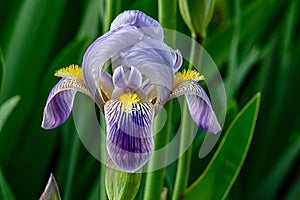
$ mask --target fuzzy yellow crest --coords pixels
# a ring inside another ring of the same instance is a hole
[[[192,70],[188,69],[189,70],[184,69],[182,72],[178,72],[175,74],[174,81],[174,85],[176,85],[186,80],[192,80],[196,81],[205,80],[205,77],[200,73],[196,70]]]
[[[82,69],[77,65],[72,64],[68,66],[60,69],[56,71],[54,75],[58,77],[69,78],[78,78],[82,80],[84,80],[83,78]]]
[[[136,93],[132,93],[128,92],[128,93],[123,94],[119,97],[119,101],[122,105],[122,111],[125,112],[131,112],[132,110],[132,104],[135,103],[140,103],[141,101],[141,100]]]

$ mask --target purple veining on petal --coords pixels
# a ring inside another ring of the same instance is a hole
[[[182,61],[183,63],[181,52],[179,50],[175,50],[175,51],[177,55],[175,63],[173,69],[174,67],[174,72],[177,72],[180,68],[182,65]]]
[[[112,79],[114,87],[123,88],[121,89],[126,89],[127,86],[128,88],[128,82],[123,66],[118,66],[120,67],[117,67],[114,71]]]
[[[131,66],[130,69],[128,76],[128,87],[134,89],[139,88],[141,86],[142,82],[142,75],[135,67]]]
[[[107,138],[108,141],[115,145],[115,148],[119,148],[119,149],[129,153],[142,153],[140,154],[148,153],[152,153],[152,146],[151,148],[152,141],[152,137],[144,138],[136,137],[128,134],[124,131],[116,124],[112,124],[110,128],[111,132],[113,132],[113,134],[109,134]]]
[[[59,91],[58,87],[59,87],[63,80],[60,80],[54,87],[51,91],[48,97],[46,105],[44,109],[43,119],[42,124],[42,128],[47,129],[52,129],[57,127],[64,123],[69,116],[71,112],[73,105],[73,103],[76,92],[75,90],[67,90]]]
[[[221,127],[219,123],[213,110],[212,106],[208,97],[204,90],[197,82],[193,81],[184,81],[175,88],[174,89],[172,95],[173,97],[177,97],[183,95],[185,95],[187,99],[188,107],[191,115],[196,124],[205,130],[212,133],[218,133],[221,129]]]
[[[149,113],[149,110],[148,112],[149,107],[142,106],[138,104],[132,104],[133,108],[132,109],[136,111],[134,112],[133,113],[132,111],[131,116],[132,114],[131,119],[134,124],[135,125],[139,127],[146,127],[151,126],[151,124],[153,119],[148,117]]]
[[[157,102],[155,106],[156,113],[160,110],[168,98],[170,94],[173,87],[175,67],[176,69],[180,63],[180,59],[175,51],[162,42],[151,38],[145,35],[142,40],[134,45],[130,48],[125,51],[122,51],[120,55],[120,62],[124,65],[133,66],[139,70],[144,76],[150,80],[157,90]]]
[[[160,24],[154,19],[148,16],[144,13],[140,11],[136,10],[128,10],[130,11],[125,11],[117,16],[114,20],[111,25],[110,30],[114,30],[120,27],[129,26],[134,26],[142,29],[144,33],[154,38],[161,40],[163,40],[164,36],[163,30]]]
[[[131,47],[122,51],[120,55],[120,59],[122,64],[128,66],[132,66],[136,67],[141,64],[147,63],[151,66],[151,63],[158,63],[162,65],[165,65],[171,68],[175,67],[175,65],[179,65],[177,63],[178,58],[177,51],[175,51],[169,47],[163,42],[152,38],[148,36],[144,36],[141,41],[135,44]]]
[[[212,133],[218,133],[221,129],[215,114],[213,110],[209,99],[204,90],[201,88],[202,93],[203,95],[202,96],[192,95],[186,95],[189,109],[191,115],[196,124],[201,127],[205,130]]]
[[[82,65],[83,72],[84,78],[88,88],[90,91],[91,95],[97,95],[98,91],[97,86],[100,78],[100,74],[102,70],[103,65],[107,60],[115,55],[117,55],[120,51],[129,47],[135,43],[140,40],[140,39],[144,34],[140,30],[135,27],[122,27],[124,28],[119,28],[109,32],[105,34],[92,43],[88,48],[84,55]]]
[[[137,89],[141,86],[142,82],[142,75],[136,68],[132,67],[119,66],[114,70],[113,77],[113,83],[115,87],[120,88],[124,90],[128,89],[128,88],[133,90],[133,91]]]
[[[127,112],[122,110],[122,104],[115,100],[111,100],[106,103],[104,108],[107,127],[107,149],[110,156],[114,163],[122,169],[126,171],[133,172],[142,167],[148,160],[154,149],[154,145],[152,131],[153,117],[153,107],[148,103],[138,104],[134,104],[131,112]]]

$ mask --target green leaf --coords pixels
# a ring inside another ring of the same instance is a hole
[[[58,49],[68,41],[62,41],[65,36],[73,32],[70,26],[63,26],[62,21],[69,16],[64,16],[66,10],[67,0],[46,0],[44,1],[34,0],[28,1],[19,1],[21,7],[14,13],[10,13],[13,23],[9,24],[10,34],[5,33],[4,42],[2,46],[5,60],[5,77],[0,98],[0,102],[12,96],[19,94],[22,98],[18,106],[22,109],[17,109],[13,112],[3,128],[0,137],[0,163],[8,177],[17,198],[26,199],[35,199],[42,184],[42,178],[49,168],[50,162],[52,162],[53,149],[57,144],[55,141],[57,135],[45,134],[40,134],[44,132],[40,127],[43,110],[41,103],[46,101],[46,98],[41,99],[40,93],[45,89],[41,87],[41,82],[46,68],[55,53],[55,49]],[[1,32],[5,31],[1,23]]]
[[[20,100],[20,96],[17,95],[17,96],[12,97],[3,103],[0,107],[0,133],[2,129],[2,128],[10,114],[15,107],[19,101]]]
[[[224,136],[215,154],[202,175],[184,192],[183,197],[188,200],[201,199],[225,199],[237,177],[247,154],[252,138],[260,104],[260,93],[255,95],[239,113],[235,118],[229,127]]]
[[[280,191],[280,187],[288,183],[286,180],[288,176],[288,174],[296,163],[298,158],[299,158],[300,152],[300,136],[298,132],[294,133],[288,148],[284,149],[284,153],[280,156],[278,161],[274,164],[272,169],[270,169],[268,175],[267,173],[264,179],[262,176],[262,180],[259,185],[256,186],[253,191],[249,195],[249,199],[275,199],[279,193]]]
[[[0,48],[0,94],[1,92],[3,79],[4,77],[4,67],[5,63],[4,62],[3,53],[1,47]]]
[[[15,198],[9,185],[3,173],[1,167],[0,170],[0,199],[14,200]]]

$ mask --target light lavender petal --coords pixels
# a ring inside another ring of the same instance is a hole
[[[106,103],[104,107],[106,123],[107,127],[107,147],[108,153],[114,163],[123,170],[127,172],[134,172],[141,168],[149,159],[154,149],[154,144],[153,140],[152,129],[154,114],[153,107],[150,103],[132,104],[132,110],[129,112],[122,110],[122,104],[115,100],[111,100]]]
[[[138,42],[128,49],[126,49],[120,53],[120,59],[122,64],[128,66],[132,66],[136,67],[140,65],[140,64],[149,63],[149,65],[152,63],[157,63],[168,66],[170,68],[175,72],[179,69],[182,63],[182,58],[180,53],[179,50],[174,51],[173,49],[168,46],[163,42],[158,40],[156,40],[148,36],[144,36],[141,41]]]
[[[125,11],[117,16],[112,23],[110,29],[111,30],[117,29],[117,28],[125,26],[134,26],[138,28],[140,28],[148,35],[154,38],[161,40],[163,40],[164,36],[163,30],[161,26],[157,21],[143,13],[143,12],[136,10],[128,10],[130,11]]]
[[[74,98],[77,91],[79,91],[88,95],[90,95],[89,94],[86,87],[82,82],[74,80],[66,79],[61,79],[54,87],[51,91],[48,97],[45,108],[44,107],[43,119],[41,127],[45,129],[52,129],[57,127],[64,123],[69,116],[71,112],[73,105]]]
[[[184,95],[186,96],[189,110],[192,117],[196,124],[205,130],[212,133],[218,133],[221,129],[221,127],[218,121],[214,112],[210,101],[207,95],[204,90],[197,82],[193,81],[185,81],[181,83],[173,90],[173,91],[170,97],[170,98],[174,98],[179,96]]]
[[[142,40],[130,48],[125,50],[121,52],[119,59],[122,64],[129,66],[133,66],[139,70],[144,76],[148,78],[151,82],[157,89],[158,94],[157,96],[156,113],[159,111],[168,98],[172,90],[174,79],[174,74],[178,69],[182,62],[182,59],[179,51],[175,51],[162,42],[154,39],[147,36],[144,36]]]
[[[142,84],[142,75],[136,68],[132,67],[119,66],[114,70],[113,77],[113,83],[114,87],[123,89],[124,91],[129,88],[130,89],[134,90],[133,91],[140,87]]]
[[[144,34],[138,29],[136,27],[132,27],[128,26],[129,27],[120,28],[116,29],[105,34],[99,38],[89,46],[87,50],[84,55],[83,60],[82,66],[84,78],[89,89],[92,95],[97,95],[98,91],[96,86],[98,85],[99,80],[103,65],[108,60],[113,56],[117,55],[120,51],[129,47],[141,39]]]
[[[182,56],[180,51],[179,50],[175,50],[176,54],[177,54],[177,58],[173,68],[175,72],[176,72],[181,68],[183,60],[182,61]]]
[[[100,74],[100,78],[98,87],[104,92],[107,97],[111,97],[113,89],[114,89],[114,87],[111,75],[110,74],[103,70],[101,70]]]
[[[130,71],[128,77],[128,87],[133,89],[138,88],[142,85],[142,74],[134,67],[130,67]]]
[[[126,89],[127,86],[128,88],[128,82],[125,71],[124,70],[123,66],[121,66],[117,67],[114,71],[113,76],[112,78],[114,87],[123,88],[121,89]]]

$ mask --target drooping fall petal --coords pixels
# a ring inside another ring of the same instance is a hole
[[[154,149],[153,137],[152,133],[152,129],[154,114],[153,106],[149,103],[133,103],[127,107],[119,101],[115,100],[110,100],[105,104],[104,109],[107,128],[107,149],[110,156],[113,162],[121,169],[128,172],[134,172],[142,167],[148,160]]]
[[[186,96],[189,110],[192,117],[196,124],[205,130],[212,133],[218,133],[221,129],[221,127],[218,121],[214,112],[210,101],[206,93],[202,87],[195,81],[191,80],[187,81],[184,81],[176,86],[172,92],[171,97],[172,98],[184,95]]]
[[[73,105],[75,95],[77,91],[81,92],[85,94],[89,95],[89,93],[85,85],[81,82],[74,79],[65,79],[63,78],[54,86],[49,95],[45,106],[43,115],[42,128],[47,129],[52,129],[57,127],[64,123],[69,116],[71,112]]]

